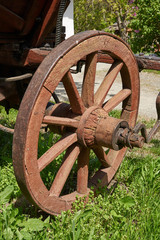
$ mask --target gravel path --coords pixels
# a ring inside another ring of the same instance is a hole
[[[141,72],[140,75],[140,98],[139,113],[139,117],[144,118],[146,118],[151,119],[149,118],[157,119],[155,103],[157,95],[160,90],[160,75],[158,74],[145,72]],[[97,65],[96,79],[95,84],[95,92],[99,85],[100,83],[104,77],[107,71],[108,68],[109,70],[109,64],[99,63]],[[115,82],[110,90],[107,98],[109,98],[116,94],[120,89],[121,91],[121,83],[120,76],[118,76]],[[74,74],[73,77],[76,83],[79,92],[81,91],[83,76],[83,71],[82,69],[82,73]],[[61,84],[60,83],[56,92],[60,99],[63,100],[67,101],[66,95]],[[121,105],[116,108],[121,109]]]
[[[140,98],[139,111],[139,115],[140,117],[157,119],[156,109],[155,104],[157,95],[160,90],[160,74],[151,73],[147,72],[141,72],[140,75]],[[118,78],[115,84],[111,89],[111,93],[114,94],[115,94],[118,89],[121,89],[120,75]],[[98,67],[97,75],[101,77],[101,75],[105,74],[105,64],[99,64]]]
[[[141,85],[140,92],[140,100],[139,115],[141,116],[145,116],[145,117],[157,119],[156,109],[155,104],[156,98],[160,89],[160,74],[156,74],[152,73],[151,73],[144,72],[140,73],[140,87]]]

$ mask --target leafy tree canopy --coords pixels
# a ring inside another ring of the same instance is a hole
[[[130,25],[133,30],[131,35],[131,39],[130,41],[132,48],[135,52],[142,51],[146,51],[150,52],[158,50],[158,46],[160,43],[160,0],[136,0],[135,3],[137,7],[136,17],[135,18],[131,20],[131,24]]]
[[[120,36],[125,40],[127,41],[127,36],[126,32],[127,26],[127,21],[130,17],[131,15],[132,9],[128,0],[74,0],[75,8],[75,28],[76,32],[77,32],[94,29],[109,31],[112,31],[112,28],[109,29],[109,26],[113,25],[113,23],[117,22]]]
[[[94,29],[103,30],[116,33],[121,37],[127,42],[129,42],[134,52],[144,51],[148,51],[150,52],[155,50],[160,42],[160,0],[74,0],[75,12],[75,28],[76,32]],[[115,29],[111,27],[116,22],[118,31],[115,32]]]

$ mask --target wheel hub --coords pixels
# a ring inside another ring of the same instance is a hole
[[[129,127],[128,122],[121,119],[117,119],[109,116],[107,112],[101,108],[95,107],[96,106],[92,107],[91,107],[87,110],[86,111],[81,118],[78,129],[77,130],[78,139],[81,144],[90,148],[95,146],[96,145],[107,147],[115,150],[119,150],[123,147],[122,144],[118,144],[119,132],[126,128],[129,129]]]
[[[81,117],[74,114],[72,112],[70,109],[70,105],[66,104],[57,104],[53,105],[46,110],[46,116],[64,117],[64,119],[68,117],[72,119],[77,121],[77,130],[76,130],[78,141],[81,145],[86,147],[93,148],[97,146],[101,146],[109,148],[117,151],[121,149],[126,146],[131,148],[136,147],[142,148],[145,140],[143,136],[139,136],[135,131],[135,130],[130,128],[128,122],[122,119],[117,119],[109,116],[107,112],[102,108],[95,106],[88,108]],[[67,131],[70,132],[74,131],[75,133],[75,128],[71,128],[63,126],[63,124],[57,124],[55,125],[48,125],[51,131],[55,133],[62,134]]]

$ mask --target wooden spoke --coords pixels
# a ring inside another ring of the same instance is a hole
[[[114,62],[108,72],[103,81],[98,89],[95,94],[95,98],[94,100],[95,104],[102,106],[103,103],[107,94],[116,78],[118,74],[123,66],[123,63],[122,62],[117,60],[117,61]]]
[[[111,163],[106,154],[104,150],[101,146],[96,146],[98,147],[93,148],[93,150],[97,157],[104,167],[108,167],[111,166]]]
[[[104,110],[108,112],[112,110],[120,103],[130,95],[131,95],[131,90],[129,89],[124,89],[122,90],[108,101],[106,102],[103,108]]]
[[[86,62],[84,76],[82,90],[82,98],[83,102],[86,107],[92,106],[94,103],[94,86],[96,71],[97,57],[97,53],[96,52],[89,54],[86,58]]]
[[[74,133],[63,137],[55,144],[46,152],[38,159],[38,167],[40,172],[47,166],[60,154],[70,146],[77,141],[77,135],[78,134]]]
[[[68,96],[72,110],[74,113],[79,114],[83,114],[83,113],[85,110],[85,108],[81,98],[79,94],[76,86],[72,76],[70,72],[71,71],[68,71],[65,76],[64,76],[62,81]]]
[[[90,149],[86,148],[83,148],[80,153],[78,159],[78,164],[77,181],[77,192],[81,194],[85,193],[87,192],[88,182],[88,171],[89,159]]]
[[[60,194],[66,181],[73,166],[73,165],[77,158],[79,153],[80,153],[80,149],[79,146],[73,145],[67,151],[63,160],[63,163],[56,175],[56,176],[50,190],[50,195],[53,195],[58,197]]]
[[[74,119],[60,117],[50,116],[45,116],[43,120],[44,125],[45,124],[56,125],[62,126],[61,125],[69,127],[77,128],[79,123],[80,122]]]

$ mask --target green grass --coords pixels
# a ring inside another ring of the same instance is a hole
[[[142,149],[138,149],[128,150],[125,158],[120,168],[115,177],[116,185],[109,190],[106,187],[98,189],[96,198],[91,191],[88,203],[84,207],[84,201],[79,199],[74,203],[72,211],[64,212],[58,216],[49,216],[39,211],[33,206],[26,203],[21,196],[21,192],[18,186],[13,172],[11,152],[12,146],[12,136],[6,133],[0,132],[1,141],[0,144],[0,239],[4,239],[8,240],[13,239],[39,240],[43,239],[70,240],[92,240],[96,239],[104,240],[108,239],[115,240],[160,240],[160,138],[154,138],[149,145],[145,145]],[[53,135],[48,134],[40,136],[40,154],[48,149],[52,145]],[[13,109],[7,116],[3,108],[1,111],[1,120],[8,126],[13,126],[16,118],[16,113]],[[98,167],[95,157],[91,152],[92,161],[90,166],[92,170]],[[146,122],[148,127],[152,126],[154,121]],[[119,116],[119,113],[115,112],[113,115]],[[18,206],[14,204],[20,202]],[[61,162],[61,156],[58,160]]]
[[[151,73],[160,74],[160,71],[159,70],[145,69],[144,68],[143,72]]]

